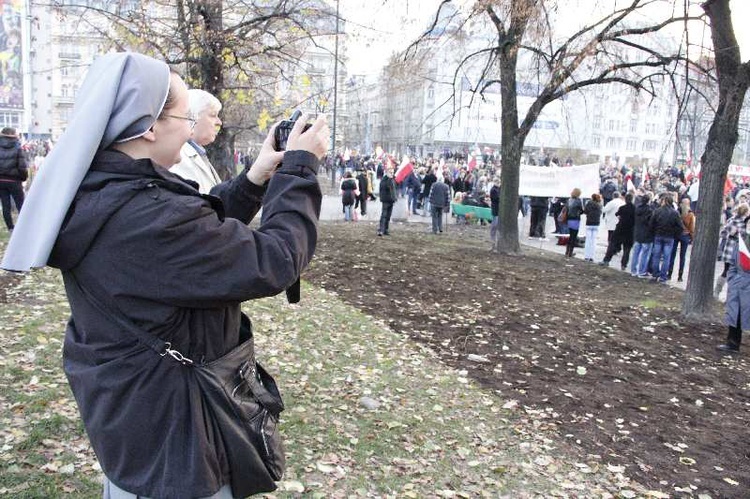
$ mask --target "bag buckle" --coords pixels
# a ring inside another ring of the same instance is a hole
[[[255,377],[256,373],[255,362],[246,361],[239,367],[239,375],[241,379],[247,379],[248,371],[250,374],[250,376]]]
[[[191,359],[186,357],[178,351],[171,348],[171,342],[165,342],[165,347],[164,351],[159,354],[163,357],[167,355],[171,356],[174,359],[184,365],[191,365],[194,363]]]

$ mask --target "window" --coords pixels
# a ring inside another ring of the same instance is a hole
[[[637,132],[637,128],[638,122],[636,119],[631,119],[630,124],[630,133],[635,133]]]
[[[20,117],[19,113],[9,112],[2,112],[0,115],[0,126],[5,127],[11,127],[18,128],[20,121]]]
[[[636,149],[637,145],[637,139],[633,138],[629,138],[627,142],[626,150],[630,151],[634,151]]]
[[[592,146],[595,148],[599,148],[601,145],[601,137],[597,135],[593,135],[595,136],[592,136]]]
[[[610,131],[614,131],[615,129],[615,120],[609,120],[608,129]]]
[[[599,129],[601,128],[602,124],[602,120],[601,116],[595,116],[593,122],[593,127],[598,130]]]
[[[612,148],[616,146],[617,144],[616,138],[612,137],[608,137],[606,143],[606,147],[608,148]]]
[[[655,151],[657,145],[656,141],[647,140],[643,142],[643,150],[648,151]]]

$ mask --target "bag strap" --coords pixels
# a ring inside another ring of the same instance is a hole
[[[194,364],[193,360],[186,357],[178,351],[171,348],[171,343],[162,340],[155,336],[144,331],[137,326],[118,309],[112,309],[83,287],[72,271],[69,274],[73,282],[91,304],[101,313],[114,319],[121,327],[134,336],[142,343],[163,357],[168,355],[177,361],[185,365],[190,365]]]
[[[163,357],[168,355],[181,364],[191,366],[195,365],[194,361],[186,357],[178,351],[171,348],[171,343],[162,340],[155,336],[144,331],[137,326],[118,309],[109,307],[81,285],[71,271],[70,276],[76,286],[93,306],[101,313],[112,318],[123,328],[134,336],[142,343]],[[239,374],[248,384],[253,395],[258,401],[262,405],[276,417],[284,410],[284,405],[278,393],[278,389],[274,380],[261,365],[253,360],[253,362],[247,361],[241,366]]]

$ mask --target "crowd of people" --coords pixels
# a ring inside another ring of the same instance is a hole
[[[699,178],[676,168],[667,168],[655,177],[648,177],[645,168],[640,171],[626,166],[604,165],[600,167],[601,182],[599,191],[585,194],[576,188],[566,197],[521,196],[518,203],[520,214],[529,217],[529,238],[547,240],[547,217],[552,217],[559,243],[565,244],[565,257],[573,257],[580,244],[579,234],[584,234],[584,261],[595,262],[600,227],[607,230],[607,246],[599,264],[607,267],[616,255],[620,254],[620,268],[635,277],[648,279],[657,284],[674,279],[681,283],[685,276],[688,249],[695,236],[696,214],[699,203]],[[381,158],[351,158],[345,162],[340,160],[335,163],[344,173],[342,184],[342,200],[345,208],[359,201],[365,214],[365,201],[378,191],[384,207],[377,235],[387,235],[393,204],[398,196],[406,197],[408,213],[433,216],[432,233],[442,233],[442,212],[449,209],[450,203],[489,208],[493,216],[489,234],[493,239],[497,233],[501,182],[499,161],[488,161],[476,167],[461,159],[408,159],[414,166],[398,182],[394,182],[395,162],[386,156]],[[748,299],[747,281],[741,288],[740,279],[750,280],[750,269],[737,271],[738,242],[750,236],[750,183],[745,179],[732,184],[724,201],[719,260],[725,264],[714,291],[717,298],[728,281],[735,281],[727,288],[727,309],[734,312],[726,317],[731,329],[727,341],[720,349],[734,353],[739,349],[742,319],[750,304],[739,304],[741,298]],[[358,190],[344,189],[343,184],[351,181],[351,169],[357,170]],[[553,157],[546,165],[558,165],[560,161]],[[439,184],[440,196],[432,195]]]

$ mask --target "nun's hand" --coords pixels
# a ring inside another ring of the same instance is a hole
[[[327,123],[327,119],[326,115],[319,116],[311,127],[303,133],[304,125],[307,123],[308,115],[304,115],[296,121],[287,141],[287,151],[300,150],[308,151],[316,156],[319,160],[327,153],[330,139],[330,131]]]
[[[283,159],[284,151],[275,151],[274,147],[275,137],[274,139],[275,130],[279,123],[275,123],[271,128],[265,140],[258,155],[253,164],[248,171],[246,175],[248,180],[254,184],[261,186],[270,179],[276,169]]]

